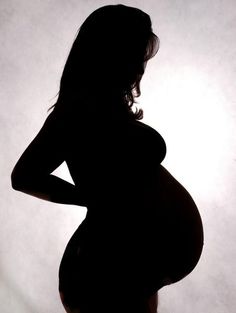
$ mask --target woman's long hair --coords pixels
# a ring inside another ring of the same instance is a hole
[[[149,15],[136,8],[130,7],[123,5],[107,5],[96,10],[87,18],[80,28],[76,38],[73,44],[65,65],[61,79],[57,102],[52,107],[70,107],[77,112],[89,112],[93,110],[102,115],[108,113],[112,110],[123,113],[135,119],[142,119],[144,110],[140,109],[133,112],[132,107],[135,102],[135,97],[140,96],[140,83],[144,70],[147,61],[157,53],[159,46],[159,39],[152,31],[151,21]]]

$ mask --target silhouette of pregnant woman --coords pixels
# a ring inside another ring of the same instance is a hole
[[[203,246],[203,230],[201,218],[193,199],[181,184],[161,165],[166,153],[165,141],[157,131],[142,122],[143,113],[142,109],[131,110],[135,100],[140,94],[140,83],[148,60],[155,55],[159,47],[159,39],[152,31],[151,21],[148,15],[139,9],[122,5],[109,5],[97,9],[83,23],[74,42],[62,74],[58,99],[40,131],[25,151],[15,166],[12,175],[12,188],[49,201],[87,207],[87,215],[67,244],[59,269],[59,290],[62,302],[67,312],[91,313],[96,311],[106,313],[149,313],[157,312],[157,293],[163,286],[174,283],[184,278],[194,269],[200,258]],[[69,183],[51,174],[65,160],[75,184]]]

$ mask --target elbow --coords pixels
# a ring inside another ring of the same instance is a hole
[[[20,180],[18,176],[15,172],[14,169],[11,174],[11,185],[14,190],[20,190],[20,184],[21,186],[20,181]]]
[[[23,174],[18,172],[15,168],[14,168],[11,174],[11,185],[14,190],[16,190],[20,191],[24,189],[25,187],[25,179],[23,178]]]
[[[13,170],[11,174],[11,185],[14,190],[25,192],[27,193],[27,192],[32,190],[32,188],[38,188],[38,183],[41,182],[41,177],[40,175],[36,175],[32,170],[31,174],[29,170],[22,169],[16,166]]]

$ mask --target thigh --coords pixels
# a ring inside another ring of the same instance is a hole
[[[147,305],[147,313],[157,313],[158,303],[158,292],[155,293],[148,298]]]
[[[85,296],[86,288],[86,284],[88,288],[85,275],[86,271],[86,267],[85,256],[86,252],[84,248],[85,245],[86,235],[85,223],[83,222],[77,229],[69,241],[64,252],[59,268],[59,290],[62,302],[66,310],[71,310],[67,312],[74,312],[72,308],[78,308],[81,302]]]
[[[61,301],[63,305],[66,312],[69,313],[81,313],[79,309],[78,308],[76,309],[71,309],[65,304],[64,300],[64,296],[63,292],[59,292]]]

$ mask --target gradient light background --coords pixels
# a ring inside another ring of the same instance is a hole
[[[74,231],[85,217],[86,208],[55,204],[37,199],[11,189],[10,175],[14,165],[24,150],[40,129],[47,115],[47,108],[54,103],[63,67],[79,26],[91,12],[102,5],[119,3],[135,6],[150,14],[153,22],[153,28],[161,40],[159,53],[149,62],[141,84],[142,95],[138,100],[145,113],[144,121],[160,132],[167,143],[167,155],[163,164],[189,191],[199,208],[205,229],[205,244],[201,259],[194,271],[185,279],[160,291],[159,313],[234,313],[236,306],[236,194],[235,190],[236,176],[236,107],[236,0],[192,0],[124,1],[34,0],[0,0],[0,84],[1,169],[0,192],[0,310],[4,313],[60,313],[65,312],[58,297],[58,268],[66,244]],[[65,165],[56,170],[59,175],[70,180]]]

